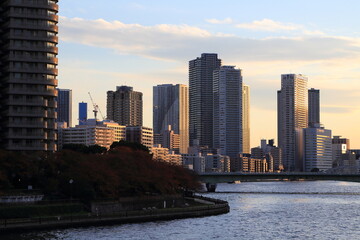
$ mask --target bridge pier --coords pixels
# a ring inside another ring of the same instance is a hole
[[[217,185],[216,183],[206,183],[206,186],[207,192],[215,192]]]

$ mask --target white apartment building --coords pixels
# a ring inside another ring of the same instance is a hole
[[[316,124],[311,127],[304,129],[304,171],[309,172],[314,169],[318,169],[321,171],[325,171],[332,168],[332,145],[331,130],[324,129],[324,127],[320,127],[320,124]]]
[[[59,128],[59,134],[61,134],[61,144],[59,141],[59,149],[61,149],[63,145],[68,144],[82,144],[88,146],[95,145],[95,144],[109,149],[111,145],[115,140],[115,136],[114,129],[108,128],[109,127],[84,125],[80,127],[66,128]]]
[[[159,144],[155,144],[152,148],[153,159],[158,161],[162,161],[167,162],[171,164],[178,165],[182,165],[182,159],[180,154],[176,154],[175,152],[163,147]]]

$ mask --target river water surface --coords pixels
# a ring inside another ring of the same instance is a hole
[[[194,239],[345,239],[349,240],[360,239],[360,183],[328,181],[312,181],[308,182],[248,182],[237,184],[218,184],[217,193],[203,194],[207,196],[225,200],[229,202],[231,211],[227,214],[209,217],[145,223],[103,227],[95,227],[60,230],[8,236],[0,236],[1,240],[43,240],[47,239],[54,240],[111,240],[120,239],[143,240],[170,239],[169,240]]]

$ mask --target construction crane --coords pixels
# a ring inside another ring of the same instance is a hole
[[[97,113],[99,112],[102,118],[103,121],[104,119],[104,117],[98,105],[94,102],[92,97],[89,91],[88,93],[90,98],[93,106],[93,109],[95,121],[97,120]]]

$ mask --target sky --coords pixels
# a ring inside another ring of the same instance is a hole
[[[217,53],[224,65],[233,65],[241,69],[244,83],[250,86],[251,95],[250,106],[251,147],[259,146],[261,139],[274,139],[277,143],[277,92],[281,87],[281,74],[291,73],[302,74],[308,77],[308,87],[320,89],[321,100],[321,123],[335,135],[350,138],[351,148],[360,150],[360,30],[359,1],[355,0],[340,1],[311,0],[222,0],[172,0],[140,0],[136,1],[120,0],[59,0],[59,88],[73,89],[73,126],[78,120],[78,102],[84,101],[89,103],[88,117],[92,117],[91,103],[88,91],[99,106],[104,116],[106,116],[106,92],[122,85],[127,85],[144,94],[144,125],[152,128],[152,87],[159,84],[188,84],[188,61],[200,57],[201,53]]]

